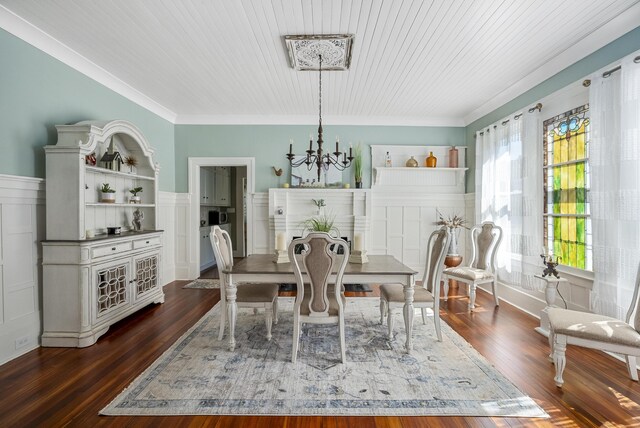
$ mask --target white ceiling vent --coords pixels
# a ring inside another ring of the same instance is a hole
[[[351,60],[351,51],[354,37],[351,33],[346,35],[291,35],[285,36],[285,42],[287,47],[292,68],[299,70],[318,70],[318,59],[321,54],[322,57],[322,70],[348,70]]]

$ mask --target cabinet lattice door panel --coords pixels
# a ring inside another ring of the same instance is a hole
[[[97,271],[97,301],[98,317],[114,308],[121,306],[128,303],[127,282],[127,263],[114,266]]]
[[[135,261],[136,295],[138,297],[151,290],[155,289],[158,285],[158,258],[157,254],[152,256],[138,259]]]

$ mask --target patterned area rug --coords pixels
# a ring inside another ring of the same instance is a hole
[[[214,289],[220,287],[219,279],[197,279],[181,287],[184,288],[209,289]]]
[[[549,417],[532,399],[521,392],[446,324],[442,322],[443,342],[436,342],[432,319],[424,326],[417,315],[414,332],[414,350],[410,356],[403,352],[404,330],[399,310],[394,340],[387,340],[386,327],[379,324],[378,298],[349,298],[346,310],[347,364],[340,363],[337,327],[304,324],[297,364],[291,363],[292,325],[292,298],[280,298],[279,325],[274,326],[272,341],[266,342],[263,312],[256,315],[246,309],[239,310],[237,326],[237,347],[234,353],[227,351],[226,340],[217,341],[219,308],[218,304],[183,336],[100,413],[104,415],[345,415],[435,415]]]

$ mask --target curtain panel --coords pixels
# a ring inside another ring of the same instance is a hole
[[[640,64],[633,62],[635,54],[622,59],[620,72],[616,72],[605,78],[599,73],[591,78],[589,97],[591,116],[591,140],[590,144],[591,186],[590,199],[593,236],[593,260],[594,284],[591,300],[592,311],[623,320],[630,304],[640,257]]]
[[[541,124],[539,111],[532,113],[521,113],[492,125],[476,134],[476,222],[491,221],[502,227],[504,236],[497,258],[499,280],[510,285],[529,290],[538,290],[543,285],[532,276],[540,270],[540,257],[543,247],[543,224],[542,145]]]

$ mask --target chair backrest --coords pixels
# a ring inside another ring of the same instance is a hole
[[[345,240],[331,237],[327,232],[313,232],[302,238],[293,239],[288,248],[289,259],[292,263],[297,284],[296,311],[300,309],[304,297],[305,289],[304,284],[308,282],[311,295],[308,300],[308,315],[317,317],[328,316],[330,299],[337,300],[338,306],[342,308],[342,302],[340,297],[343,276],[349,257],[349,248]],[[329,295],[328,290],[329,280],[333,272],[336,272],[334,295]],[[295,255],[295,249],[298,245],[303,248],[299,255]],[[343,247],[344,254],[337,254],[337,247]]]
[[[219,272],[220,282],[221,298],[225,300],[225,288],[227,284],[227,275],[222,272],[231,269],[233,266],[233,250],[231,240],[229,234],[218,226],[212,226],[209,236],[210,238]]]
[[[426,264],[422,282],[422,286],[436,296],[435,300],[438,301],[439,292],[442,272],[444,268],[444,262],[452,237],[451,233],[448,227],[444,226],[439,229],[431,233],[428,239],[427,250]]]
[[[636,331],[640,332],[640,295],[639,291],[640,287],[640,265],[639,265],[637,274],[636,279],[635,287],[633,296],[631,300],[631,304],[625,319],[626,323],[630,324],[631,318],[635,313],[633,324]]]
[[[488,270],[495,273],[496,269],[495,260],[498,248],[502,238],[502,228],[492,222],[485,222],[480,225],[476,225],[471,229],[472,249],[472,257],[470,266],[479,269]]]

